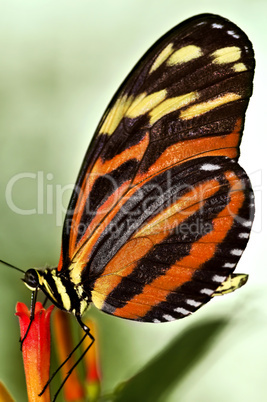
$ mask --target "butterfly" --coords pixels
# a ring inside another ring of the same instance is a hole
[[[193,17],[178,25],[157,41],[139,61],[115,94],[100,122],[84,159],[69,204],[63,227],[61,256],[57,267],[43,270],[31,269],[25,272],[24,282],[32,290],[35,300],[39,288],[59,308],[73,313],[86,334],[93,339],[89,329],[82,323],[82,317],[91,303],[104,312],[121,318],[154,323],[168,322],[188,316],[205,304],[215,295],[222,294],[240,287],[247,279],[247,275],[234,275],[233,272],[248,242],[254,215],[253,193],[248,176],[238,163],[240,144],[244,126],[245,113],[251,95],[255,63],[252,45],[244,32],[231,22],[217,15],[204,14]]]

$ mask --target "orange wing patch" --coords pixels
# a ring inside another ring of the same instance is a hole
[[[145,286],[143,292],[137,295],[127,303],[125,307],[115,310],[114,315],[125,318],[137,319],[144,316],[150,309],[150,307],[155,305],[165,300],[170,291],[174,291],[180,286],[186,282],[192,280],[192,277],[196,270],[200,269],[204,263],[212,258],[215,253],[217,245],[221,243],[232,226],[235,215],[237,215],[239,210],[242,206],[244,201],[244,195],[242,191],[236,189],[242,187],[242,185],[236,176],[231,178],[232,183],[231,188],[231,198],[229,204],[213,221],[213,231],[207,234],[197,242],[192,244],[190,254],[182,259],[179,263],[173,265],[164,275],[157,278],[150,284]],[[221,217],[223,220],[223,229],[220,223]],[[231,214],[229,216],[229,205],[231,210]],[[184,267],[188,267],[187,271]]]

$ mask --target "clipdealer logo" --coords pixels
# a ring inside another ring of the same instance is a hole
[[[66,212],[70,215],[75,212],[67,209],[68,200],[73,190],[80,196],[82,191],[89,193],[100,178],[103,187],[103,175],[91,171],[86,180],[86,187],[82,189],[72,184],[61,185],[53,183],[54,175],[51,173],[46,173],[42,171],[38,171],[37,173],[29,172],[18,173],[10,178],[6,186],[5,193],[6,202],[9,208],[15,213],[21,215],[29,215],[40,214],[55,215],[55,222],[56,226],[62,226]],[[124,205],[121,209],[126,216],[131,216],[134,222],[136,221],[136,215],[146,214],[153,205],[159,203],[162,197],[166,198],[166,194],[169,193],[168,202],[170,207],[175,200],[175,197],[173,193],[177,191],[177,188],[172,181],[171,174],[167,178],[167,187],[163,192],[163,188],[155,183],[149,187],[149,194],[144,194],[141,187],[134,197],[139,197],[139,206],[138,210],[128,210]],[[257,202],[257,216],[260,217],[261,213],[262,196],[261,192],[262,186],[262,171],[256,171],[250,174]],[[31,188],[34,188],[35,195],[32,202],[31,207],[24,208],[17,194],[18,189],[23,185],[25,188],[29,188],[29,180]],[[116,194],[120,185],[111,175],[105,174],[105,186],[109,194]],[[190,192],[191,196],[196,192],[196,188],[185,183],[178,186],[178,190],[183,193]],[[89,197],[88,201],[84,207],[85,212],[89,216],[94,216],[96,212],[92,205]],[[262,230],[261,221],[256,219],[253,226],[253,231],[258,233]],[[198,199],[200,202],[199,210],[205,205],[205,194],[198,194]],[[107,211],[103,204],[98,212],[104,216],[109,210],[110,204]],[[232,213],[229,207],[229,214],[242,223],[242,218]],[[186,216],[188,212],[186,208],[178,213]],[[113,200],[113,206],[119,200],[115,197]],[[79,227],[74,230],[82,231],[85,229]],[[201,226],[201,230],[208,229]],[[253,198],[250,203],[254,203]],[[117,232],[120,233],[119,227]],[[218,203],[218,198],[215,202]],[[253,215],[250,219],[253,220]],[[194,228],[191,228],[192,233]],[[99,201],[101,205],[101,199]]]
[[[15,213],[21,215],[48,214],[52,215],[56,212],[56,226],[62,226],[63,217],[67,210],[63,202],[64,196],[68,191],[69,195],[73,189],[74,185],[70,184],[63,186],[59,184],[52,184],[51,182],[54,177],[52,173],[45,174],[42,170],[36,173],[26,172],[15,174],[7,183],[5,193],[5,197],[8,207]],[[19,205],[19,201],[17,196],[13,196],[16,190],[16,186],[20,185],[26,181],[33,181],[36,197],[34,202],[36,207],[30,208],[24,208]]]

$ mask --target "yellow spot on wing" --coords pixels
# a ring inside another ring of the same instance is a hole
[[[210,111],[211,110],[215,109],[217,107],[221,106],[230,102],[232,102],[241,98],[241,96],[235,93],[228,93],[224,95],[216,98],[215,99],[211,99],[205,102],[200,103],[192,106],[184,110],[180,113],[180,118],[184,120],[187,120],[193,118],[193,117],[201,115]]]
[[[199,95],[197,92],[191,92],[187,94],[185,94],[180,96],[167,99],[161,103],[150,112],[150,124],[152,125],[158,120],[165,115],[175,111],[189,104],[197,99],[198,99]]]
[[[227,293],[230,293],[241,287],[246,283],[248,279],[248,275],[244,274],[232,274],[216,289],[215,293],[213,293],[212,297],[217,296],[223,295]]]
[[[233,70],[236,72],[240,72],[245,71],[247,70],[246,66],[242,63],[236,63],[235,65],[234,63]]]
[[[92,301],[95,306],[100,310],[101,310],[104,304],[106,296],[107,296],[106,294],[102,294],[94,290],[92,292]]]
[[[127,97],[127,95],[124,96],[120,98],[118,98],[114,105],[110,110],[107,115],[101,128],[99,133],[102,134],[107,134],[111,135],[115,131],[125,114],[131,104],[133,100],[132,96]]]
[[[152,93],[153,94],[147,95],[145,93],[138,95],[131,105],[126,114],[127,117],[131,118],[135,118],[146,113],[152,109],[160,103],[166,98],[167,92],[165,89],[160,91]]]
[[[219,49],[212,53],[211,56],[214,58],[213,63],[219,64],[223,64],[230,63],[234,62],[240,59],[241,55],[241,50],[239,47],[233,46],[231,47],[227,47]]]
[[[199,57],[203,55],[201,48],[197,46],[193,45],[189,45],[179,49],[173,53],[169,59],[168,58],[167,64],[171,66],[173,65],[185,63]]]
[[[151,73],[154,71],[172,54],[173,50],[173,44],[171,43],[166,46],[158,56],[154,62],[151,68],[149,73]]]

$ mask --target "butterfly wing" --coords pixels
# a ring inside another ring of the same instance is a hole
[[[92,301],[102,310],[121,317],[149,321],[164,321],[167,317],[178,318],[194,310],[204,303],[233,270],[245,247],[252,222],[252,193],[247,176],[237,163],[245,113],[252,90],[254,63],[252,46],[244,33],[228,20],[215,15],[201,15],[188,20],[174,28],[162,38],[146,53],[123,83],[111,102],[100,123],[84,160],[70,203],[64,224],[61,256],[58,270],[68,274],[74,284],[82,283],[85,292],[92,292]],[[200,225],[194,232],[192,225]]]
[[[253,218],[253,196],[247,175],[233,160],[223,157],[202,157],[170,168],[141,186],[120,208],[110,224],[118,227],[117,231],[112,232],[109,226],[99,236],[98,243],[91,261],[89,270],[85,269],[82,275],[84,284],[94,272],[96,275],[92,292],[92,300],[96,306],[106,312],[117,316],[136,320],[160,322],[180,318],[191,313],[208,301],[218,287],[233,271],[247,243]],[[99,276],[98,270],[100,266],[104,268]]]

